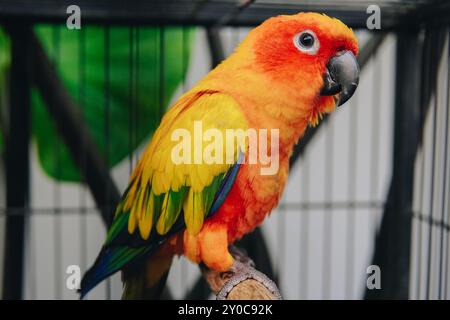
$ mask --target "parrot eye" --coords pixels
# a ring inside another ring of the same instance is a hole
[[[297,49],[307,54],[314,55],[316,54],[320,46],[319,39],[318,41],[317,37],[313,31],[309,30],[305,30],[295,35],[293,41]]]

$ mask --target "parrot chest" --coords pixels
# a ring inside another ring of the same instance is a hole
[[[288,172],[288,165],[287,161],[281,161],[279,169],[276,174],[270,175],[261,175],[259,165],[242,165],[235,183],[231,189],[229,195],[218,212],[207,222],[213,224],[225,224],[228,231],[228,237],[229,243],[232,243],[253,230],[262,223],[264,219],[278,203],[285,185]]]

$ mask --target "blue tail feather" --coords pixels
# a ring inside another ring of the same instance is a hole
[[[113,247],[103,248],[94,264],[86,273],[81,282],[79,293],[80,293],[80,300],[92,289],[102,281],[118,271],[125,265],[139,257],[147,254],[152,247],[131,248],[122,246],[122,247],[111,248]]]

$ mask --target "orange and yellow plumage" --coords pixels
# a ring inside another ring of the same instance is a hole
[[[180,98],[167,112],[130,178],[130,184],[117,209],[115,218],[102,251],[93,267],[87,274],[82,284],[83,295],[105,277],[121,269],[125,269],[126,297],[140,297],[135,293],[139,280],[141,290],[154,286],[170,265],[173,255],[183,254],[196,263],[203,262],[209,267],[218,271],[228,270],[234,261],[228,250],[228,245],[254,229],[278,203],[288,176],[290,156],[294,145],[302,135],[308,125],[316,125],[321,115],[332,111],[336,105],[332,96],[320,96],[324,70],[329,59],[340,50],[347,50],[357,54],[358,46],[353,32],[338,20],[317,13],[300,13],[296,15],[274,17],[252,30],[235,52]],[[201,121],[204,130],[213,128],[224,134],[227,129],[279,129],[279,169],[274,175],[260,175],[261,163],[236,165],[241,152],[244,158],[248,157],[246,144],[237,145],[232,155],[232,163],[175,164],[170,157],[176,144],[171,138],[173,131],[180,128],[193,133],[195,121]],[[313,30],[320,42],[320,48],[316,55],[304,54],[293,45],[292,36],[303,30]]]

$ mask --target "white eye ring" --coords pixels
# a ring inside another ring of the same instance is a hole
[[[303,52],[310,55],[315,55],[318,51],[320,47],[320,43],[315,33],[311,30],[305,30],[295,35],[293,39],[293,42],[296,48],[302,52]]]

